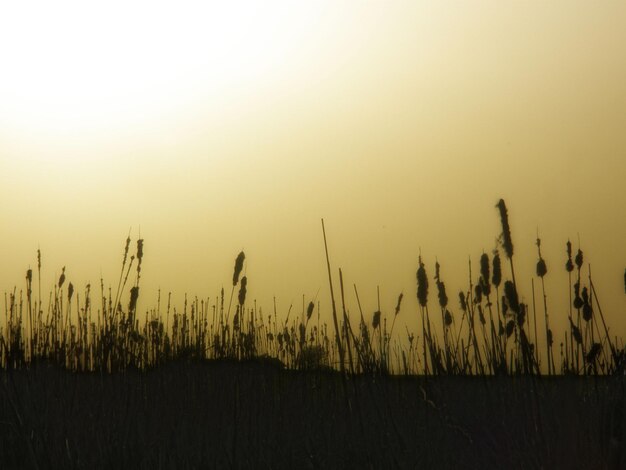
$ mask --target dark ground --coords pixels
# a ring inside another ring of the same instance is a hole
[[[284,371],[268,363],[186,363],[174,363],[146,373],[130,372],[122,375],[76,374],[43,365],[29,371],[0,371],[0,468],[257,468],[261,469],[370,468],[569,469],[626,468],[625,377],[587,378],[372,378],[360,377],[348,379],[345,385],[337,373]]]

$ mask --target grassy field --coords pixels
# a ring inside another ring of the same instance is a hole
[[[308,372],[284,370],[276,363],[255,360],[242,362],[214,361],[197,362],[177,361],[148,372],[130,371],[115,374],[77,373],[42,364],[30,370],[6,371],[0,377],[0,463],[3,468],[433,468],[585,468],[625,468],[625,379],[621,377],[441,377],[435,378],[354,376],[344,382],[337,372]]]
[[[40,252],[36,270],[27,269],[24,290],[5,293],[5,317],[0,329],[0,468],[586,468],[625,468],[625,351],[622,339],[610,331],[581,249],[566,243],[563,270],[569,282],[567,332],[552,333],[549,295],[542,280],[549,273],[537,238],[537,268],[530,295],[521,296],[522,287],[515,277],[515,258],[506,205],[502,199],[497,205],[502,227],[498,246],[491,256],[483,253],[468,285],[454,297],[459,307],[452,306],[438,262],[429,274],[420,256],[417,263],[416,284],[420,330],[401,334],[394,328],[404,304],[401,293],[394,308],[383,314],[380,304],[372,316],[363,313],[356,284],[352,285],[359,315],[349,315],[342,271],[334,272],[326,250],[332,322],[321,321],[319,303],[303,301],[302,312],[265,315],[247,297],[244,252],[235,258],[232,283],[212,299],[186,298],[182,308],[172,307],[170,298],[159,298],[155,307],[142,311],[138,308],[144,241],[139,238],[133,255],[130,236],[126,241],[119,278],[111,288],[86,286],[80,293],[66,277],[64,268],[46,303],[42,294]]]

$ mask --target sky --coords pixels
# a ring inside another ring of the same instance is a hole
[[[379,286],[382,311],[390,318],[399,292],[406,296],[400,315],[412,327],[418,324],[415,278],[420,253],[432,280],[437,260],[456,315],[456,292],[467,289],[471,259],[475,283],[480,254],[493,252],[501,228],[495,204],[503,197],[508,205],[515,249],[516,273],[524,301],[531,303],[531,281],[537,259],[535,240],[539,234],[548,268],[546,283],[550,312],[558,332],[565,329],[568,290],[565,245],[568,238],[585,252],[585,277],[590,262],[595,286],[612,334],[625,337],[626,189],[626,3],[618,1],[499,2],[335,1],[310,2],[86,2],[3,2],[0,12],[0,291],[23,288],[26,269],[36,266],[36,249],[41,248],[44,291],[52,289],[63,267],[78,291],[88,283],[116,284],[127,234],[146,239],[139,308],[154,308],[158,289],[170,293],[180,307],[184,295],[214,298],[222,286],[229,287],[236,253],[245,250],[249,294],[268,313],[276,297],[279,314],[316,298],[326,316],[331,308],[320,219],[325,222],[334,277],[343,268],[349,314],[358,315],[352,285],[358,287],[366,317],[377,309],[376,291]],[[437,302],[432,282],[430,302]]]

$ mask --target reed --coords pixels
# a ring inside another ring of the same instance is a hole
[[[326,232],[322,220],[322,228],[329,279],[332,325],[320,321],[320,300],[315,320],[316,299],[302,305],[302,315],[291,315],[292,306],[279,310],[275,298],[273,314],[265,316],[255,302],[250,301],[249,278],[244,274],[245,255],[243,251],[236,255],[228,304],[223,287],[211,298],[185,297],[182,306],[175,305],[169,292],[165,311],[161,312],[161,291],[155,308],[144,308],[140,295],[145,246],[142,238],[136,239],[136,251],[130,254],[131,238],[125,240],[119,276],[113,289],[100,280],[100,299],[89,286],[79,287],[68,279],[70,271],[62,268],[45,307],[41,299],[42,252],[36,250],[38,293],[34,295],[35,270],[28,268],[24,280],[24,294],[16,288],[5,295],[4,328],[0,329],[0,368],[19,369],[44,361],[75,371],[95,371],[108,372],[149,369],[179,359],[217,360],[278,360],[287,367],[314,370],[330,367],[338,369],[344,377],[361,374],[476,375],[535,375],[543,371],[549,375],[558,375],[553,348],[555,337],[564,338],[560,348],[561,374],[607,375],[623,372],[625,352],[621,340],[611,336],[589,265],[585,277],[583,251],[579,248],[575,256],[568,240],[565,266],[569,281],[567,331],[554,333],[549,314],[545,280],[548,270],[539,236],[536,241],[537,257],[535,274],[541,283],[545,340],[539,341],[534,295],[535,278],[532,282],[533,303],[530,307],[523,300],[520,285],[515,283],[512,262],[513,247],[507,208],[502,200],[498,203],[502,227],[500,245],[491,258],[483,252],[479,259],[479,275],[474,279],[470,258],[468,285],[458,291],[458,307],[451,307],[439,262],[434,264],[434,279],[441,322],[430,317],[428,300],[430,282],[422,255],[417,257],[416,294],[420,327],[419,336],[407,329],[398,335],[395,326],[400,315],[403,298],[402,292],[393,305],[384,306],[378,288],[376,305],[366,308],[374,314],[366,321],[356,284],[353,288],[359,317],[350,319],[350,301],[344,293],[344,272],[339,269],[341,316],[337,310]],[[512,263],[510,275],[502,272],[500,249]],[[231,305],[238,286],[236,306]],[[384,312],[393,312],[393,318],[386,316]],[[538,358],[546,358],[545,366]]]

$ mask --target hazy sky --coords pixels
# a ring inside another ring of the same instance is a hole
[[[374,311],[376,286],[380,285],[383,310],[390,315],[400,292],[406,293],[402,316],[416,319],[415,274],[420,249],[431,278],[437,258],[456,314],[456,292],[467,288],[468,258],[473,258],[476,279],[479,255],[492,252],[500,227],[495,204],[502,196],[509,206],[521,294],[530,303],[530,281],[536,261],[535,240],[538,228],[549,273],[546,279],[553,318],[564,323],[566,307],[565,241],[581,242],[613,333],[626,337],[626,297],[623,284],[626,249],[626,1],[496,2],[376,2],[335,0],[326,2],[101,2],[10,2],[0,7],[0,290],[22,287],[26,268],[35,266],[38,246],[43,252],[44,290],[52,287],[63,266],[77,289],[104,276],[106,284],[116,283],[127,230],[146,239],[140,309],[153,308],[159,286],[181,304],[183,294],[212,296],[230,283],[235,255],[245,249],[250,296],[269,311],[275,294],[281,311],[317,295],[327,313],[329,301],[320,219],[325,218],[333,266],[344,268],[350,313],[357,313],[351,286],[358,285],[367,315]]]

